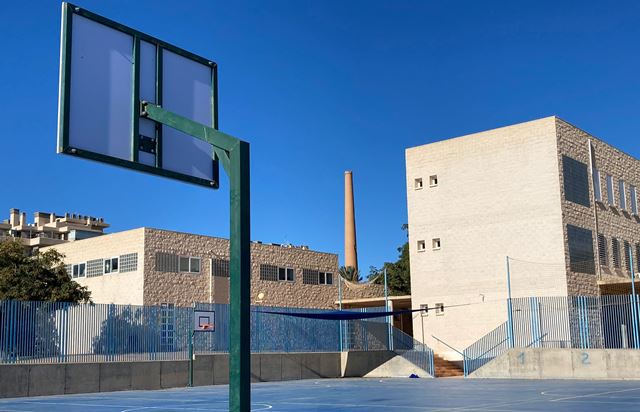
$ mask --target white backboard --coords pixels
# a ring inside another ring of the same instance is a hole
[[[194,121],[217,128],[217,96],[216,65],[211,61],[67,3],[63,3],[60,73],[60,94],[58,140],[58,152],[78,156],[216,188],[218,184],[218,165],[212,145],[140,116],[140,101],[145,100]]]
[[[208,311],[194,310],[194,331],[201,332],[215,332],[215,311]]]

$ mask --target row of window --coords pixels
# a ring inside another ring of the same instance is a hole
[[[157,252],[156,255],[155,270],[161,272],[167,272],[176,273],[180,272],[189,273],[201,273],[201,257],[183,256],[161,252]]]
[[[632,270],[632,261],[635,260],[634,269],[640,274],[640,243],[633,245],[627,241],[621,241],[613,236],[611,239],[611,259],[609,259],[608,243],[606,237],[602,234],[598,234],[598,244],[599,262],[601,266],[612,266],[615,268],[621,268],[622,266],[621,260],[624,255],[624,266],[628,272]],[[635,258],[633,255],[633,249],[635,249]],[[623,251],[621,254],[621,248]]]
[[[564,189],[566,200],[585,206],[590,207],[590,201],[588,175],[588,169],[587,165],[565,155],[562,156],[563,165]],[[637,216],[639,207],[638,200],[637,187],[621,179],[616,182],[612,175],[606,174],[605,178],[607,203],[612,206],[628,211]],[[592,177],[594,185],[593,189],[596,201],[603,202],[603,197],[600,171],[594,167]],[[617,187],[618,196],[615,195],[616,185]],[[627,199],[627,188],[629,195],[629,199]]]
[[[436,251],[441,249],[441,242],[440,238],[433,238],[431,243],[432,249],[432,250]],[[418,240],[417,243],[417,251],[420,252],[424,252],[426,249],[426,241],[424,240]]]
[[[598,234],[597,244],[598,246],[598,261],[601,267],[613,266],[615,268],[621,268],[623,264],[627,271],[631,271],[632,267],[632,261],[635,260],[634,269],[640,273],[640,243],[633,244],[628,241],[622,241],[612,236],[610,243],[603,234]],[[592,231],[571,225],[567,225],[570,265],[571,271],[580,273],[595,274],[595,260],[593,248],[593,238]],[[609,243],[611,246],[611,256],[609,253]],[[635,256],[632,255],[635,248]]]
[[[295,272],[294,268],[282,267],[266,264],[260,264],[260,272],[259,276],[260,280],[271,281],[279,281],[294,282]]]
[[[68,264],[64,266],[68,274],[73,278],[78,278],[93,277],[116,273],[123,273],[135,271],[137,270],[138,258],[138,253],[132,253],[108,258],[91,260],[74,264]]]
[[[260,267],[260,280],[273,281],[278,281],[295,282],[295,269],[273,265],[263,264]],[[333,273],[319,270],[303,268],[303,284],[318,285],[333,285]],[[218,277],[230,277],[229,260],[216,258],[211,260],[212,275]]]
[[[436,303],[434,307],[436,316],[440,316],[444,315],[444,310],[445,308],[443,303]],[[422,304],[421,303],[420,308],[423,311],[419,313],[424,317],[429,316],[429,305],[427,304]]]
[[[429,187],[434,187],[438,186],[438,176],[436,175],[431,175],[429,178]],[[414,181],[414,188],[415,190],[419,190],[423,188],[423,179],[421,178],[415,178]]]

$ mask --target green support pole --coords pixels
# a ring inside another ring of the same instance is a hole
[[[189,335],[189,368],[188,387],[193,387],[193,374],[194,352],[193,347],[194,333],[196,333],[192,330]]]
[[[231,197],[230,276],[230,380],[229,399],[231,411],[250,412],[250,270],[250,207],[249,144],[240,140],[237,145],[230,152],[230,173],[229,173]]]
[[[250,249],[250,169],[249,143],[163,109],[151,103],[141,102],[141,115],[209,143],[212,145],[229,177],[230,185],[230,313],[229,388],[229,410],[233,412],[249,412],[251,403],[250,390],[250,282],[251,278]]]

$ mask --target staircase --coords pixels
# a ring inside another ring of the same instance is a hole
[[[435,377],[439,378],[446,377],[460,377],[464,376],[463,369],[458,366],[454,363],[446,360],[440,356],[434,354]]]

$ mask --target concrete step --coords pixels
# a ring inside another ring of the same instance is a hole
[[[446,360],[438,355],[434,355],[434,359],[435,377],[439,378],[442,377],[462,377],[464,374],[463,369],[454,363]]]

